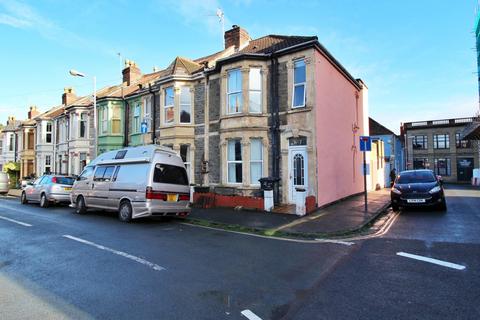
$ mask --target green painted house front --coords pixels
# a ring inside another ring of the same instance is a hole
[[[124,148],[125,104],[122,99],[112,98],[99,100],[97,103],[98,137],[97,153],[98,155],[108,151]]]

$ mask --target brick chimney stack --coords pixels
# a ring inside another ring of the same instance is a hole
[[[229,47],[233,46],[235,47],[235,51],[237,51],[245,46],[249,43],[251,39],[247,31],[237,25],[233,25],[231,29],[226,31],[224,35],[225,45],[225,49],[229,48]]]
[[[7,125],[11,125],[15,124],[15,117],[13,116],[9,116],[7,121]]]
[[[138,67],[134,61],[129,60],[125,60],[125,67],[122,71],[123,79],[123,83],[124,83],[128,86],[135,81],[139,79],[142,75],[141,71]]]
[[[40,114],[40,113],[36,106],[31,106],[29,111],[28,114],[28,118],[29,120],[34,118]]]
[[[73,88],[71,87],[66,87],[64,88],[64,92],[62,95],[62,104],[67,105],[71,104],[77,97]]]

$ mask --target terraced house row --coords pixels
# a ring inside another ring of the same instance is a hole
[[[77,97],[73,88],[66,88],[60,104],[41,114],[32,106],[27,120],[18,124],[14,119],[7,128],[15,127],[16,141],[22,176],[50,171],[67,174],[79,174],[87,163],[100,153],[125,147],[152,143],[170,147],[182,156],[192,183],[209,187],[212,193],[251,197],[258,194],[260,177],[271,176],[280,179],[274,192],[277,202],[294,203],[298,188],[305,188],[317,205],[323,205],[362,191],[361,154],[358,149],[358,135],[368,135],[368,88],[361,80],[353,77],[319,42],[316,37],[269,35],[252,40],[247,31],[235,25],[225,35],[225,50],[195,59],[176,57],[166,69],[144,74],[134,61],[124,61],[123,82],[97,91],[97,144],[94,143],[93,104],[92,96]],[[141,134],[142,122],[147,122],[148,134]]]

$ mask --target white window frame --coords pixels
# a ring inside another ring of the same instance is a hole
[[[260,185],[260,184],[259,180],[255,181],[252,179],[252,164],[260,164],[261,170],[260,178],[262,178],[263,174],[263,164],[264,160],[263,153],[263,139],[261,138],[252,138],[250,141],[250,184],[256,186]],[[253,141],[259,141],[260,145],[260,160],[256,159],[252,159],[252,149]]]
[[[45,139],[45,143],[51,144],[52,142],[53,144],[53,123],[51,122],[46,122],[45,128],[46,132]],[[50,141],[49,143],[47,137],[50,136]],[[50,124],[50,132],[48,129]]]
[[[140,120],[141,114],[141,106],[140,102],[136,102],[134,107],[133,118],[133,133],[140,133],[141,131],[141,118]]]
[[[103,135],[108,133],[108,106],[104,106],[102,109],[102,118],[101,127]]]
[[[192,169],[191,162],[191,154],[190,156],[191,146],[188,144],[181,144],[180,147],[180,156],[181,154],[181,150],[182,146],[185,146],[187,148],[186,153],[186,158],[184,162],[184,163],[188,176],[190,183],[192,180],[192,176],[191,167]]]
[[[46,155],[45,158],[45,170],[44,170],[45,172],[51,172],[52,167],[51,164],[51,157],[50,155]],[[47,171],[47,167],[49,170]]]
[[[305,59],[298,59],[293,61],[293,71],[292,80],[293,84],[292,99],[292,109],[302,108],[306,106],[306,95],[307,81],[307,71]],[[295,83],[295,64],[299,62],[303,62],[305,66],[305,82],[303,82]],[[301,105],[296,106],[294,105],[295,101],[295,89],[297,86],[301,86],[302,84],[304,89],[303,96],[303,104]]]
[[[192,110],[192,99],[191,88],[187,86],[182,86],[180,89],[180,99],[179,104],[180,108],[179,113],[179,123],[186,124],[191,124],[192,122],[192,115],[193,117]],[[181,115],[182,111],[185,106],[188,108],[188,112],[190,117],[190,121],[188,122],[182,122],[181,119]],[[188,92],[189,99],[188,104],[182,102],[182,93],[184,89],[187,93]]]
[[[152,95],[147,95],[149,96],[145,96],[143,100],[144,104],[144,121],[148,122],[147,123],[148,132],[152,130],[152,115],[153,117],[152,108],[153,103],[152,102],[153,98]]]
[[[164,88],[163,115],[163,123],[166,125],[170,125],[174,124],[175,120],[175,114],[174,110],[175,104],[175,90],[174,86],[170,86],[165,88]],[[174,104],[168,105],[166,104],[167,100],[167,90],[168,90],[171,89],[172,91],[173,96],[172,103]],[[168,108],[173,108],[173,110],[174,114],[171,121],[169,122],[167,122],[167,109],[170,109]]]
[[[263,81],[262,68],[260,67],[251,67],[249,71],[249,113],[260,114],[263,112]],[[251,97],[251,93],[253,93],[254,92],[259,92],[260,94],[260,102],[259,111],[252,111],[252,107],[251,109],[252,104],[250,102],[252,101]],[[252,72],[253,70],[257,70],[259,71],[260,83],[260,88],[258,89],[252,89]]]
[[[81,112],[79,118],[78,136],[80,138],[87,138],[88,136],[88,116],[86,112]],[[81,132],[82,122],[84,122],[85,129],[84,132],[84,136],[81,135]],[[82,121],[82,117],[85,117],[84,121],[83,119]]]
[[[8,150],[10,151],[14,151],[14,146],[15,142],[14,135],[13,133],[10,133],[9,148]]]
[[[240,68],[236,68],[236,69],[229,70],[227,73],[226,85],[227,89],[226,102],[226,113],[229,115],[234,114],[238,114],[242,113],[244,108],[243,93],[243,86],[242,72]],[[229,75],[235,72],[238,72],[240,75],[240,90],[234,91],[230,91],[229,84]],[[241,104],[239,110],[240,111],[230,112],[230,95],[233,95],[240,94],[241,100]]]
[[[227,172],[227,183],[233,185],[241,185],[243,182],[243,147],[242,142],[240,138],[235,138],[227,140],[226,156]],[[228,179],[230,178],[229,172],[230,168],[230,164],[239,164],[237,163],[241,164],[242,170],[242,175],[240,180],[242,181],[238,182],[232,182]],[[240,144],[240,150],[241,160],[229,160],[229,144],[232,142],[237,142],[237,140]]]
[[[120,106],[116,105],[113,105],[112,108],[111,127],[111,134],[117,135],[122,134],[123,130],[122,130],[121,111],[122,113]],[[119,132],[114,132],[114,124],[113,126],[114,121],[118,121],[119,123]],[[115,111],[118,110],[118,117],[115,116]]]

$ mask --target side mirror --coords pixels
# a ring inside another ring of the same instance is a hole
[[[31,182],[27,182],[27,185],[32,186],[34,185],[34,183],[30,181]]]

